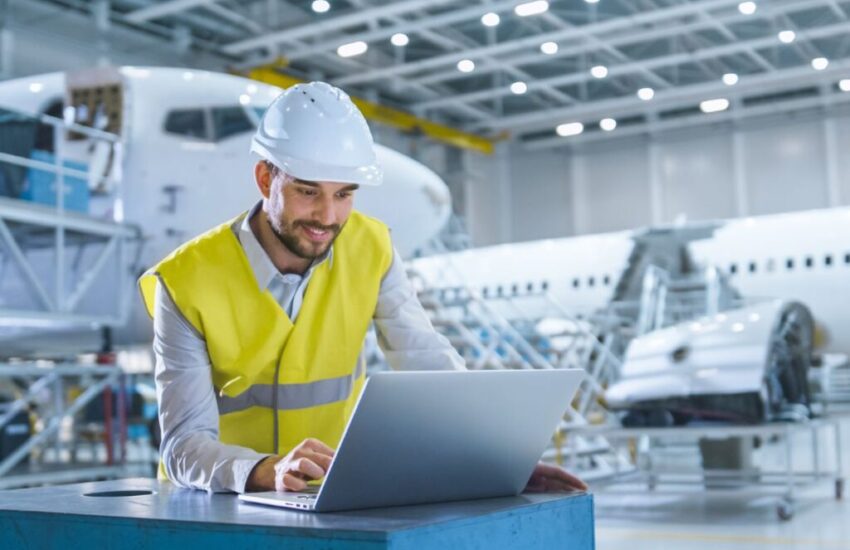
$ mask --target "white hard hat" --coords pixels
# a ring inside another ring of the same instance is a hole
[[[371,133],[364,117],[345,92],[324,82],[311,82],[290,87],[274,100],[265,113],[252,140],[251,151],[277,166],[291,176],[308,181],[324,181],[370,185],[381,185],[383,174],[382,169],[378,166]]]

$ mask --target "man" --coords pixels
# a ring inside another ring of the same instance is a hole
[[[186,243],[139,279],[143,298],[154,319],[156,378],[162,434],[160,474],[178,485],[212,491],[303,490],[309,481],[324,477],[366,377],[362,345],[370,323],[374,321],[382,348],[392,366],[398,369],[463,369],[463,361],[445,338],[435,332],[414,293],[384,224],[353,210],[353,196],[360,185],[379,185],[382,178],[366,121],[345,93],[325,83],[316,82],[287,89],[267,110],[252,141],[252,150],[262,158],[255,164],[254,177],[262,199],[251,211]],[[539,464],[528,486],[536,490],[585,488],[581,482],[558,468]]]

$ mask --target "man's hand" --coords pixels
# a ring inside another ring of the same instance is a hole
[[[587,485],[578,478],[570,474],[560,467],[539,462],[536,466],[529,480],[525,489],[526,492],[559,492],[582,491],[587,490]]]
[[[323,478],[330,467],[335,451],[319,440],[310,438],[303,441],[285,456],[276,455],[268,457],[257,464],[250,474],[246,484],[246,491],[261,491],[274,490],[279,492],[290,491],[301,491],[305,489],[308,481]]]

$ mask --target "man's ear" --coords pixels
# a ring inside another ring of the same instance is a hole
[[[255,165],[255,181],[260,192],[265,199],[268,199],[270,195],[270,190],[273,178],[272,173],[267,164],[263,161],[258,161]]]

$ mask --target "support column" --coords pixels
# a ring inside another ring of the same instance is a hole
[[[737,125],[734,125],[732,132],[732,159],[734,183],[735,195],[736,213],[737,217],[747,217],[750,213],[748,191],[746,179],[746,175],[745,154],[743,136]]]
[[[824,150],[827,181],[827,189],[828,203],[829,207],[836,207],[841,205],[841,192],[840,179],[838,143],[836,121],[830,116],[828,112],[825,112],[822,124],[824,139]]]
[[[661,225],[664,221],[663,198],[663,191],[661,179],[660,154],[659,146],[655,138],[651,137],[649,142],[648,149],[648,175],[650,198],[651,220],[652,225]]]

